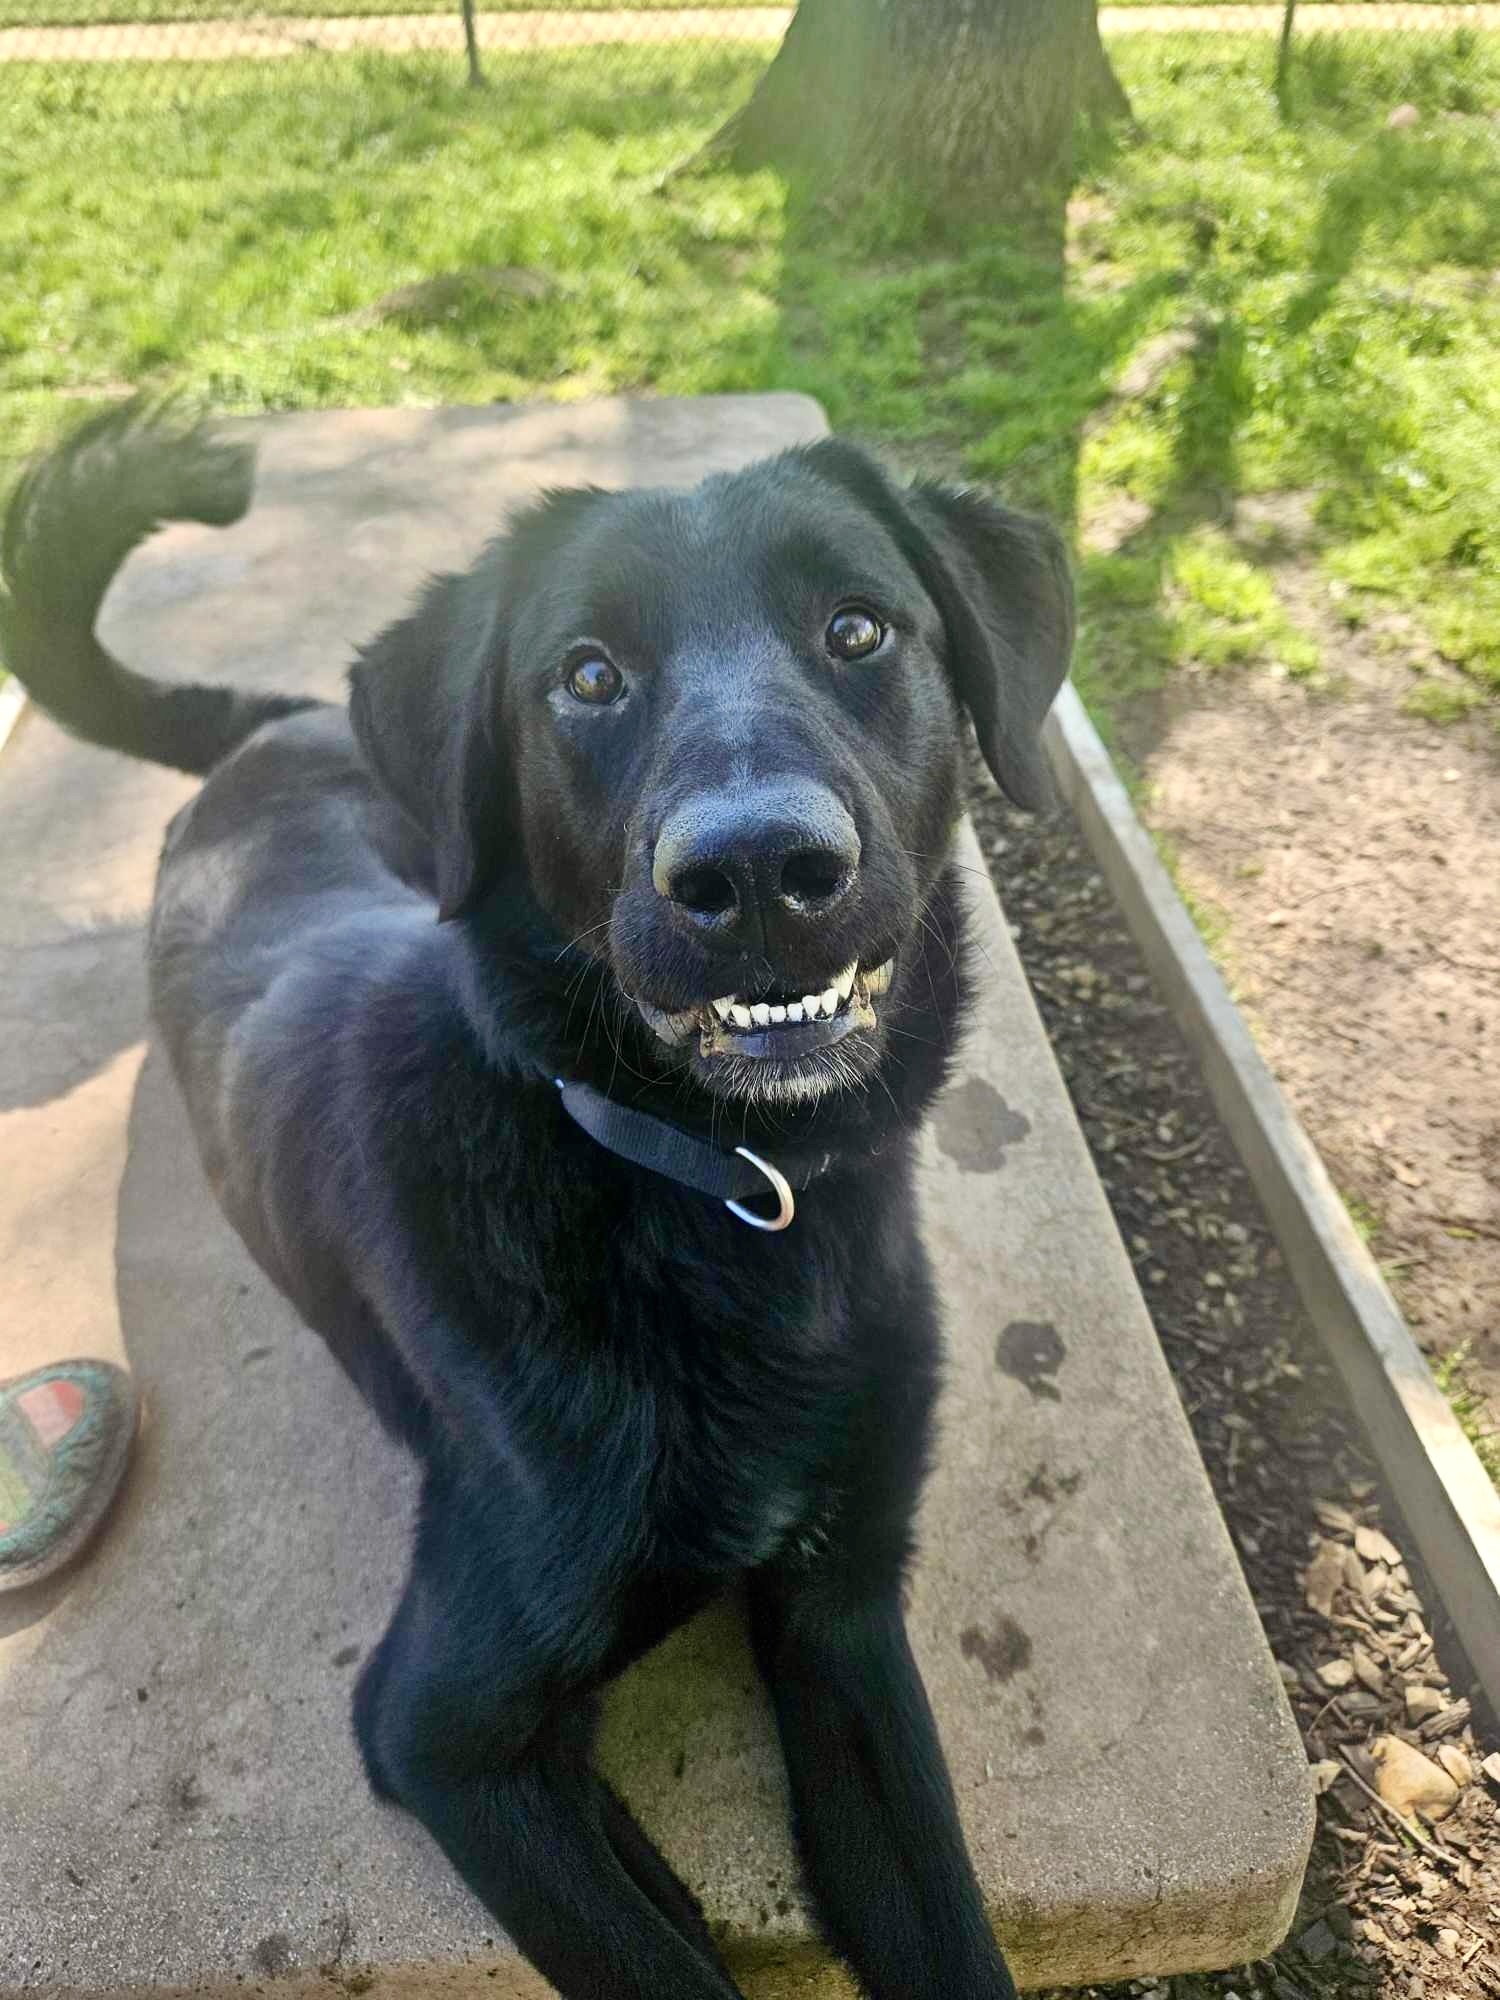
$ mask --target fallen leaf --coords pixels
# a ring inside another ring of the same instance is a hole
[[[1381,1561],[1393,1568],[1401,1562],[1401,1553],[1380,1529],[1362,1525],[1356,1528],[1354,1536],[1355,1547],[1362,1558],[1369,1562]]]
[[[1336,1691],[1350,1686],[1355,1676],[1355,1668],[1347,1659],[1336,1659],[1326,1663],[1317,1669],[1318,1677],[1325,1687]]]
[[[1495,1788],[1500,1789],[1500,1753],[1492,1753],[1483,1760],[1481,1767],[1486,1777]]]
[[[1384,1675],[1373,1657],[1366,1648],[1356,1643],[1351,1652],[1353,1672],[1364,1687],[1377,1696],[1382,1695],[1384,1688]]]
[[[1343,1549],[1335,1542],[1320,1540],[1312,1560],[1305,1571],[1303,1580],[1305,1600],[1310,1608],[1325,1618],[1331,1618],[1334,1594],[1344,1580]]]
[[[1376,1562],[1366,1571],[1362,1581],[1362,1594],[1368,1600],[1378,1600],[1390,1583],[1390,1572],[1384,1564]]]
[[[1384,1735],[1367,1746],[1376,1771],[1376,1788],[1383,1801],[1404,1818],[1415,1812],[1431,1822],[1443,1819],[1451,1813],[1459,1797],[1458,1786],[1445,1770],[1397,1736]]]
[[[1457,1745],[1445,1742],[1437,1746],[1436,1759],[1461,1790],[1472,1783],[1474,1776],[1473,1765],[1467,1754]]]
[[[1313,1783],[1315,1795],[1320,1796],[1327,1791],[1338,1778],[1343,1775],[1343,1767],[1337,1760],[1321,1760],[1311,1764],[1309,1768]]]

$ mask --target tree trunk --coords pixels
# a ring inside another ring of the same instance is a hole
[[[811,178],[826,197],[898,194],[935,219],[1017,205],[1056,185],[1068,170],[1078,123],[1129,116],[1129,104],[1099,38],[1096,0],[801,0],[783,45],[752,97],[709,149],[744,167],[771,165]]]

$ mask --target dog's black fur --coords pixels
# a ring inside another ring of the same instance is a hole
[[[1013,1992],[973,1878],[900,1602],[938,1369],[937,1310],[914,1215],[911,1138],[941,1079],[964,995],[962,926],[948,848],[962,803],[961,710],[1010,795],[1033,805],[1045,789],[1036,733],[1067,663],[1072,596],[1052,531],[968,495],[896,484],[851,446],[827,441],[683,492],[549,494],[462,575],[441,578],[354,666],[351,709],[139,678],[106,654],[92,632],[108,579],[162,518],[232,521],[249,501],[248,455],[168,415],[132,406],[96,419],[26,478],[3,529],[0,651],[45,708],[88,739],[208,776],[167,837],[150,934],[152,998],[214,1191],[238,1233],[425,1470],[409,1584],[357,1687],[354,1723],[374,1788],[422,1818],[468,1884],[563,1995],[584,2000],[722,2000],[736,1992],[695,1901],[590,1764],[598,1689],[733,1579],[744,1578],[755,1651],[778,1714],[807,1879],[829,1938],[876,2000],[993,2000]],[[738,930],[653,886],[653,849],[666,816],[791,780],[834,798],[857,829],[858,866],[847,894],[747,909]],[[702,1136],[776,1154],[814,1143],[834,1159],[783,1235],[756,1234],[706,1198],[604,1151],[563,1116],[554,1079],[578,1077]],[[813,988],[852,961],[895,964],[877,1024],[829,1051],[769,1065],[663,1040],[648,1021],[734,991]],[[823,634],[851,598],[879,613],[881,648],[867,660],[830,659]],[[572,699],[566,675],[581,651],[614,661],[629,698],[601,707]]]

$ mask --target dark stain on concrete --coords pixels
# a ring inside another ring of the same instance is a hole
[[[361,1651],[360,1645],[350,1644],[339,1649],[332,1657],[332,1664],[336,1667],[344,1667],[352,1664],[359,1659]]]
[[[1083,1482],[1083,1472],[1077,1469],[1071,1473],[1052,1475],[1044,1465],[1036,1467],[1028,1479],[1024,1490],[1027,1497],[1051,1505],[1062,1499],[1072,1498]]]
[[[999,1093],[985,1080],[971,1077],[945,1094],[935,1116],[935,1130],[939,1148],[966,1173],[994,1173],[1005,1165],[1007,1148],[1020,1143],[1031,1133],[1031,1120],[1009,1107]]]
[[[265,1937],[254,1946],[251,1955],[256,1966],[267,1975],[273,1977],[281,1976],[292,1969],[293,1963],[290,1939],[286,1934],[277,1932]]]
[[[964,1658],[977,1660],[991,1680],[1002,1683],[1008,1682],[1030,1665],[1032,1657],[1032,1643],[1029,1636],[1015,1620],[1002,1615],[988,1633],[978,1626],[968,1627],[961,1635],[961,1650]]]
[[[1060,1392],[1052,1378],[1056,1376],[1066,1356],[1065,1344],[1052,1322],[1015,1321],[1006,1326],[997,1340],[996,1364],[999,1369],[1022,1383],[1034,1397],[1061,1401]]]
[[[167,1797],[168,1811],[175,1819],[189,1819],[207,1804],[207,1796],[194,1773],[186,1773],[178,1776],[169,1782]]]

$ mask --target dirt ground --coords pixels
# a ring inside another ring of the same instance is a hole
[[[1110,1988],[1108,2000],[1149,1993],[1159,2000],[1500,2000],[1500,1741],[1348,1413],[1191,1056],[1156,994],[1087,849],[1068,815],[1035,821],[1007,810],[986,780],[977,777],[973,813],[1018,946],[1302,1729],[1320,1793],[1318,1831],[1300,1909],[1283,1950],[1259,1965]],[[1288,735],[1277,728],[1278,707],[1247,706],[1267,772],[1247,768],[1243,741],[1212,751],[1220,777],[1206,840],[1220,816],[1240,827],[1234,788],[1271,794]],[[1288,787],[1288,898],[1297,885],[1295,861],[1330,844],[1316,824],[1331,807],[1309,782]],[[1379,1799],[1392,1758],[1410,1758],[1432,1794],[1429,1817],[1399,1822]],[[1370,807],[1375,825],[1419,813],[1411,777]],[[1187,706],[1162,739],[1174,752],[1163,769],[1194,769]],[[1304,732],[1298,766],[1321,770],[1316,714],[1303,700],[1291,712]],[[1378,1058],[1379,980],[1366,1007],[1345,1003]],[[1369,719],[1371,763],[1395,736]],[[1343,959],[1318,936],[1312,946],[1342,972]],[[1422,970],[1416,950],[1395,939],[1405,963]],[[1339,1103],[1358,1101],[1353,1082],[1339,1085]]]
[[[1313,527],[1304,495],[1239,501],[1231,530],[1245,551],[1271,564],[1282,602],[1321,645],[1324,666],[1310,683],[1265,670],[1177,675],[1158,699],[1119,719],[1118,741],[1145,778],[1144,813],[1170,851],[1260,1042],[1382,1265],[1424,1349],[1436,1361],[1465,1348],[1464,1377],[1487,1401],[1485,1427],[1500,1432],[1500,829],[1500,736],[1493,708],[1441,726],[1402,714],[1401,701],[1417,683],[1414,668],[1456,680],[1396,616],[1351,629],[1312,560]]]

